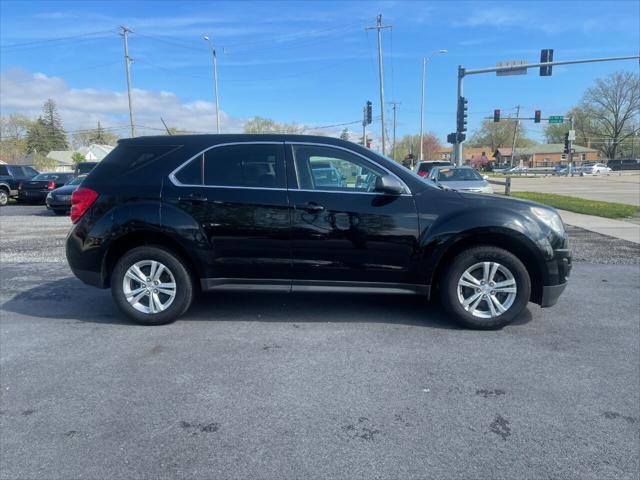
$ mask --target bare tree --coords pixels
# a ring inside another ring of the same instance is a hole
[[[587,90],[582,100],[581,108],[587,112],[592,122],[591,136],[595,136],[600,143],[600,150],[609,158],[615,158],[621,143],[631,139],[638,131],[637,117],[640,113],[640,76],[631,72],[616,72],[602,79],[598,79],[595,85]]]

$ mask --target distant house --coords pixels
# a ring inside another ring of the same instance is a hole
[[[518,165],[522,159],[523,166],[530,168],[541,167],[552,167],[558,165],[566,165],[568,161],[567,155],[564,154],[564,144],[540,144],[529,147],[516,148],[514,165]],[[511,148],[499,148],[494,151],[489,147],[465,147],[463,149],[464,164],[485,168],[488,162],[494,166],[502,166],[511,163]],[[596,161],[600,158],[597,150],[574,144],[574,162],[579,163],[586,161]],[[438,152],[439,160],[453,160],[452,147],[446,147]]]
[[[524,167],[532,168],[543,167],[553,167],[559,165],[567,165],[569,156],[564,153],[564,144],[559,143],[557,144],[545,144],[535,145],[530,147],[516,148],[514,165],[522,163]],[[597,150],[577,145],[572,145],[575,152],[573,156],[573,162],[579,164],[586,161],[595,161],[599,160],[599,154]],[[493,155],[497,164],[501,165],[510,164],[512,153],[511,148],[498,148]]]
[[[53,170],[62,172],[67,171],[73,171],[74,166],[73,155],[75,152],[79,152],[85,157],[86,161],[100,161],[105,158],[108,153],[116,147],[108,145],[92,144],[86,147],[81,147],[77,150],[51,151],[46,157],[53,160],[57,163]]]

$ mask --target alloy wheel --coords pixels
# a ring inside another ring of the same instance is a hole
[[[123,279],[123,290],[126,299],[131,306],[138,311],[148,314],[155,314],[166,310],[173,302],[176,296],[176,282],[173,274],[165,265],[160,262],[152,260],[143,260],[137,262],[127,269]]]
[[[517,285],[514,276],[509,269],[500,263],[487,261],[474,264],[465,270],[459,279],[457,285],[457,297],[464,309],[476,317],[483,318],[493,318],[502,315],[513,305],[517,294]]]

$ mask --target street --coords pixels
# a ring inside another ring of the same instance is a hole
[[[636,172],[614,172],[609,175],[580,176],[568,177],[563,176],[527,177],[512,177],[512,191],[527,191],[559,194],[594,200],[623,203],[640,206],[640,175]]]
[[[417,297],[373,295],[233,293],[203,294],[184,318],[168,326],[146,327],[131,324],[117,311],[109,292],[88,287],[72,276],[64,259],[64,237],[70,226],[68,217],[56,217],[39,207],[8,206],[0,210],[0,316],[1,436],[2,478],[461,478],[527,478],[634,479],[640,470],[640,246],[571,228],[575,263],[570,285],[555,307],[543,310],[531,303],[522,318],[500,331],[481,332],[458,329],[437,307]]]

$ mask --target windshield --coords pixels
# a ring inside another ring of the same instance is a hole
[[[469,168],[458,168],[452,169],[446,168],[448,169],[439,169],[437,173],[437,179],[440,181],[478,181],[483,180],[479,173],[473,169]]]

